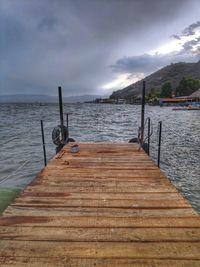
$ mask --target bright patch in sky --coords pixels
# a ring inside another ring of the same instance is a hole
[[[144,78],[144,74],[142,73],[135,73],[133,74],[129,73],[125,73],[123,74],[118,74],[114,80],[102,86],[102,89],[107,90],[115,89],[119,89],[123,88]]]
[[[177,52],[181,50],[182,49],[182,45],[179,40],[174,40],[170,42],[165,44],[162,46],[156,49],[149,52],[150,55],[161,54],[168,54],[173,52]]]

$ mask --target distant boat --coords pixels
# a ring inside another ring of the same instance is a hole
[[[171,110],[173,110],[177,111],[182,110],[188,110],[186,111],[191,110],[200,110],[200,105],[198,104],[192,104],[190,105],[186,106],[188,107],[176,107]]]

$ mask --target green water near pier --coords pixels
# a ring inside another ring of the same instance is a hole
[[[14,189],[10,190],[5,189],[1,190],[0,191],[0,215],[8,205],[17,197],[21,190],[19,189]]]

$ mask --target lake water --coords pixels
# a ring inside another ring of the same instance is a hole
[[[47,156],[50,160],[55,154],[55,146],[52,142],[51,138],[51,134],[54,127],[59,124],[59,109],[57,104],[0,104],[0,167],[1,172],[0,177],[0,190],[14,190],[23,188],[33,179],[35,175],[43,166],[43,156],[40,123],[40,119],[44,121]],[[150,152],[152,159],[156,161],[157,157],[157,139],[158,141],[157,127],[160,120],[163,122],[163,126],[161,156],[161,169],[165,171],[170,180],[174,183],[177,188],[190,202],[195,209],[200,213],[200,111],[173,111],[171,107],[146,106],[146,117],[150,116],[153,123],[153,132]],[[140,106],[130,105],[88,104],[64,104],[64,112],[69,114],[69,126],[70,136],[77,141],[128,141],[133,137],[137,136],[138,128],[140,121]]]

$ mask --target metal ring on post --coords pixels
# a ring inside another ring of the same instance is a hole
[[[52,132],[52,139],[53,143],[57,146],[61,146],[65,145],[68,141],[69,138],[68,129],[66,126],[64,126],[59,125],[55,127]]]

